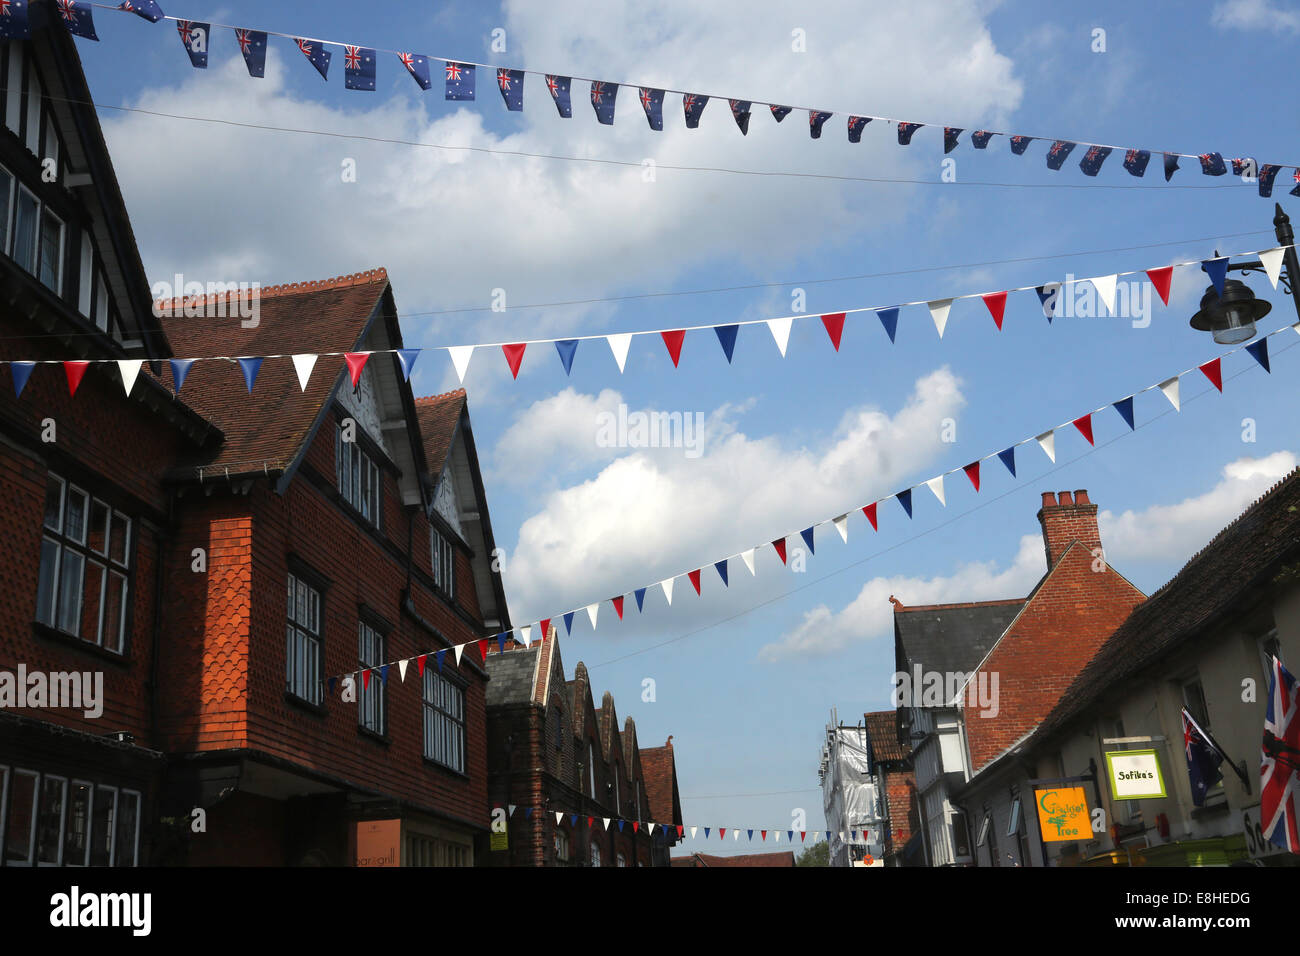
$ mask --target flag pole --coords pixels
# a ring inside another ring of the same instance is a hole
[[[1232,769],[1246,789],[1247,793],[1251,792],[1249,780],[1243,770],[1228,756],[1224,750],[1213,737],[1199,726],[1188,710],[1184,706],[1182,713],[1194,729]]]

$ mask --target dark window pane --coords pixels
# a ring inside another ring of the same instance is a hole
[[[116,788],[102,786],[97,788],[94,799],[91,838],[91,866],[110,866],[112,861],[113,836],[118,794]]]
[[[46,776],[42,781],[37,841],[37,862],[41,864],[58,865],[61,853],[64,805],[66,795],[66,780],[56,777]]]
[[[82,781],[74,781],[71,786],[65,830],[64,851],[64,865],[81,866],[86,864],[89,841],[90,816],[93,789],[90,783]]]
[[[62,530],[62,513],[64,482],[50,475],[47,484],[47,492],[45,516],[45,525],[48,529],[58,532]]]
[[[36,795],[37,775],[22,771],[15,771],[8,801],[5,840],[5,860],[7,865],[32,863],[32,847],[36,821]]]
[[[114,866],[134,867],[137,863],[137,834],[140,799],[138,793],[124,790],[120,792],[117,812]]]
[[[49,626],[54,626],[55,590],[55,583],[57,579],[59,557],[62,550],[57,543],[45,537],[41,545],[41,562],[39,571],[36,620]]]

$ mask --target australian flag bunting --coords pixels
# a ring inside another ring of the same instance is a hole
[[[1293,196],[1300,197],[1300,168],[1297,168],[1293,174],[1293,180],[1296,185],[1289,191],[1289,195]]]
[[[1239,176],[1245,174],[1248,170],[1253,174],[1256,168],[1256,164],[1253,158],[1232,158],[1230,162],[1233,174]]]
[[[1258,178],[1258,187],[1259,195],[1263,198],[1269,198],[1272,193],[1273,184],[1276,177],[1282,166],[1266,164],[1260,167]]]
[[[1033,138],[1020,135],[1012,135],[1010,138],[1010,147],[1013,154],[1018,155],[1023,155]]]
[[[945,126],[944,131],[944,150],[945,154],[951,152],[958,144],[959,136],[964,130],[960,128],[949,127]]]
[[[973,146],[977,149],[985,149],[991,138],[996,133],[986,130],[977,130],[972,133],[971,140]]]
[[[126,0],[120,3],[118,9],[126,12],[130,12],[154,24],[164,17],[164,13],[155,0],[135,0],[135,2]]]
[[[1227,170],[1222,155],[1217,152],[1210,152],[1212,153],[1200,154],[1199,159],[1202,171],[1205,175],[1214,176],[1220,176],[1226,174]]]
[[[871,118],[861,116],[849,115],[847,122],[848,139],[850,143],[860,143],[862,132]]]
[[[432,84],[428,58],[424,55],[408,53],[399,53],[397,57],[423,91],[428,91]]]
[[[615,113],[616,97],[619,84],[603,81],[591,81],[590,98],[599,123],[606,125],[613,125]]]
[[[1085,153],[1080,162],[1080,168],[1084,174],[1091,177],[1097,175],[1103,163],[1112,151],[1111,147],[1105,146],[1091,145]]]
[[[1181,714],[1186,758],[1194,805],[1198,807],[1204,806],[1207,792],[1222,779],[1221,765],[1224,758],[1210,743],[1206,735],[1185,708]]]
[[[475,68],[474,64],[468,64],[451,61],[445,61],[445,100],[454,101],[472,101],[475,97]]]
[[[1147,167],[1151,155],[1148,150],[1136,149],[1127,149],[1122,167],[1132,175],[1139,178],[1143,176]]]
[[[61,19],[69,31],[75,35],[92,40],[98,40],[94,26],[91,5],[85,0],[57,0],[57,9]]]
[[[1168,153],[1163,153],[1163,163],[1166,182],[1170,181],[1174,172],[1179,169],[1178,154]]]
[[[376,53],[374,49],[351,45],[344,45],[345,63],[345,88],[351,90],[372,91],[376,90]]]
[[[1047,155],[1047,165],[1049,169],[1055,170],[1059,170],[1070,153],[1076,144],[1070,141],[1056,140],[1050,148]]]
[[[899,122],[897,125],[897,136],[899,145],[909,145],[914,134],[923,124],[908,122]]]
[[[208,50],[211,24],[185,20],[176,20],[177,30],[184,47],[188,54],[193,67],[202,69],[208,67]]]
[[[304,55],[318,71],[323,79],[328,79],[328,72],[332,53],[325,48],[324,44],[318,41],[299,38],[293,40]]]
[[[497,68],[497,83],[508,111],[523,111],[524,71],[518,69]]]
[[[792,107],[781,106],[772,104],[770,109],[776,122],[779,123],[792,111]]]
[[[823,125],[833,114],[825,111],[809,110],[809,116],[810,132],[811,138],[815,139],[820,138]]]
[[[267,51],[267,32],[236,28],[234,31],[236,39],[240,46],[250,76],[258,78],[264,77]]]
[[[548,89],[553,98],[560,116],[564,118],[571,118],[572,114],[571,99],[571,77],[547,74],[545,78]]]
[[[0,40],[15,39],[27,39],[30,35],[30,28],[28,14],[28,0],[9,0],[9,2],[0,2]]]
[[[649,126],[653,131],[663,131],[663,110],[664,90],[641,87],[639,91],[639,98],[645,112]]]
[[[739,128],[743,135],[747,135],[748,127],[751,113],[750,112],[751,105],[750,101],[746,101],[730,99],[729,103],[732,114]]]
[[[686,127],[692,129],[698,128],[702,113],[709,99],[707,95],[691,94],[683,94],[683,105]]]

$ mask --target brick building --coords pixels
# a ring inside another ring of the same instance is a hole
[[[612,694],[604,693],[599,710],[594,705],[586,667],[579,661],[572,680],[566,680],[555,627],[550,628],[546,639],[524,647],[509,644],[506,653],[488,655],[487,703],[489,787],[492,806],[507,809],[507,846],[489,853],[490,866],[668,866],[670,848],[679,841],[682,822],[671,739],[662,748],[641,752],[631,717],[620,728]]]
[[[919,807],[914,775],[911,764],[910,742],[900,739],[896,711],[864,713],[864,720],[872,770],[882,796],[882,858],[886,866],[902,865],[903,851],[917,831],[919,820]]]

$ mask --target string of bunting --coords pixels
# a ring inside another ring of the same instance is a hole
[[[445,100],[474,101],[477,69],[495,70],[495,82],[508,111],[522,112],[525,76],[541,77],[560,117],[572,117],[572,86],[575,81],[588,83],[590,101],[599,124],[613,125],[619,88],[634,89],[651,130],[663,131],[665,95],[681,95],[685,127],[697,128],[709,100],[724,99],[741,134],[747,134],[753,108],[766,106],[778,124],[796,109],[807,114],[810,136],[818,140],[826,123],[837,111],[665,88],[508,67],[417,53],[169,16],[152,0],[127,0],[117,6],[80,0],[55,0],[59,18],[73,35],[97,41],[92,9],[132,13],[152,23],[165,19],[175,22],[183,48],[194,68],[207,69],[213,28],[232,30],[251,77],[263,77],[269,38],[273,36],[293,42],[324,80],[328,79],[334,48],[343,52],[346,90],[375,91],[379,53],[393,55],[424,92],[432,89],[432,64],[443,63]],[[1227,159],[1219,152],[1189,153],[1110,145],[1070,139],[977,129],[970,131],[969,142],[977,150],[985,150],[994,136],[1008,137],[1012,154],[1024,155],[1032,141],[1051,142],[1046,154],[1047,168],[1058,172],[1076,147],[1085,147],[1078,166],[1085,176],[1095,177],[1112,151],[1124,152],[1123,168],[1134,177],[1143,177],[1153,155],[1160,154],[1166,183],[1178,169],[1180,159],[1197,160],[1204,175],[1220,177],[1230,170],[1247,182],[1256,182],[1260,197],[1270,197],[1276,177],[1284,167],[1292,170],[1294,184],[1290,195],[1300,196],[1300,165],[1289,163],[1258,163],[1252,156]],[[860,143],[864,128],[873,121],[896,127],[898,144],[907,147],[918,130],[934,124],[900,120],[868,113],[838,111],[845,116],[848,142]],[[29,37],[27,0],[6,0],[0,4],[0,40]],[[966,128],[943,124],[944,154],[955,150]]]
[[[961,472],[977,494],[981,489],[983,463],[996,458],[1015,479],[1017,475],[1016,448],[1033,443],[1052,461],[1056,461],[1056,434],[1062,430],[1077,432],[1091,446],[1095,446],[1093,416],[1112,407],[1131,431],[1135,429],[1135,397],[1157,389],[1176,411],[1181,411],[1180,384],[1182,377],[1198,371],[1221,393],[1223,389],[1222,358],[1244,350],[1267,372],[1271,373],[1268,340],[1290,330],[1300,335],[1300,321],[1259,337],[1255,341],[1224,352],[1210,360],[1096,408],[1077,417],[961,466],[852,510],[739,552],[673,575],[657,583],[668,605],[672,604],[675,582],[685,576],[698,596],[702,595],[703,572],[712,565],[724,589],[729,587],[730,570],[739,558],[752,576],[756,575],[756,553],[770,547],[784,566],[788,566],[787,540],[796,537],[815,556],[816,529],[832,525],[844,543],[848,542],[849,517],[860,510],[875,532],[879,531],[880,503],[894,498],[910,521],[914,514],[913,491],[927,487],[942,507],[946,507],[946,478]],[[476,646],[482,662],[486,663],[492,642],[497,644],[499,653],[505,653],[508,639],[530,647],[535,625],[531,624],[407,659],[374,666],[360,671],[364,687],[369,688],[370,672],[376,672],[384,683],[395,665],[403,682],[410,662],[416,660],[421,677],[431,655],[440,671],[449,650],[458,666],[466,647]],[[595,633],[600,607],[608,602],[620,621],[624,619],[626,593],[541,619],[537,626],[538,640],[545,640],[554,622],[558,634],[558,621],[563,620],[566,634],[571,634],[574,617],[584,610]],[[638,612],[643,614],[646,595],[655,585],[647,584],[632,590]],[[355,676],[351,673],[328,678],[328,689],[332,695],[337,681]]]
[[[788,843],[794,843],[796,833],[800,842],[807,842],[808,836],[815,842],[824,838],[828,841],[834,832],[829,830],[801,830],[774,828],[721,827],[643,822],[615,817],[605,817],[561,811],[550,811],[554,816],[556,825],[561,827],[567,817],[570,827],[576,828],[580,819],[584,818],[589,829],[593,829],[598,821],[606,832],[612,831],[639,833],[643,826],[652,837],[656,832],[675,831],[678,839],[682,839],[689,829],[691,838],[696,840],[701,830],[707,840],[715,830],[720,840],[725,840],[729,832],[734,840],[739,840],[742,832],[747,833],[750,842],[759,833],[760,842],[765,842],[771,835],[773,842],[780,842],[783,832]],[[842,842],[859,842],[858,835],[862,835],[862,842],[870,842],[871,829],[854,829],[838,832]],[[506,808],[508,817],[513,818],[517,811],[522,811],[525,819],[531,819],[534,812],[540,812],[536,807],[510,804]]]
[[[676,369],[688,331],[713,330],[728,362],[732,363],[740,326],[767,325],[783,358],[786,354],[792,326],[795,320],[819,318],[838,354],[847,316],[876,313],[891,343],[895,343],[900,310],[925,305],[942,339],[953,303],[968,299],[981,299],[998,329],[1002,330],[1008,294],[1034,291],[1049,322],[1060,313],[1061,301],[1081,283],[1090,283],[1109,313],[1114,314],[1119,278],[1143,274],[1167,306],[1175,267],[1200,265],[1222,296],[1230,255],[1204,260],[1193,260],[1154,268],[985,292],[969,293],[940,299],[904,302],[889,306],[864,306],[821,315],[803,314],[712,325],[512,342],[437,347],[447,352],[461,384],[476,349],[499,348],[516,380],[528,345],[554,344],[566,375],[570,375],[580,342],[605,339],[620,371],[624,372],[632,340],[639,336],[660,336]],[[354,389],[371,355],[395,354],[404,378],[408,379],[423,349],[405,348],[367,351],[174,358],[168,360],[176,395],[196,362],[219,361],[238,365],[250,395],[264,360],[290,358],[303,391],[320,357],[343,357]],[[70,394],[74,396],[90,365],[116,365],[126,392],[130,394],[145,359],[17,359],[0,361],[9,365],[16,394],[20,397],[36,365],[63,365]],[[1233,256],[1256,255],[1276,290],[1287,245]],[[173,300],[162,309],[164,315],[193,306],[201,300]]]

